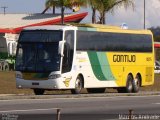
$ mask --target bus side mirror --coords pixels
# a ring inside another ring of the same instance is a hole
[[[61,55],[62,58],[64,55],[63,50],[64,52],[64,45],[65,41],[60,41],[59,44],[58,54]]]

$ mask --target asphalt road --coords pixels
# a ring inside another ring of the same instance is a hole
[[[60,108],[61,109],[61,113],[60,120],[102,120],[115,119],[115,120],[127,118],[128,117],[129,109],[133,109],[133,119],[146,120],[153,118],[153,119],[160,120],[160,96],[122,96],[124,97],[118,96],[114,96],[116,97],[103,97],[97,98],[99,97],[83,98],[62,98],[46,99],[42,99],[22,100],[24,99],[18,100],[1,100],[0,103],[0,119],[5,120],[56,120],[56,108]],[[8,118],[10,119],[5,119]]]

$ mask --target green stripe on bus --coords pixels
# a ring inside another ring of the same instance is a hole
[[[94,74],[98,80],[105,81],[105,77],[102,72],[101,67],[99,62],[98,57],[96,52],[87,52],[89,57],[90,63],[91,63],[92,69],[94,73]]]
[[[106,54],[105,52],[101,53],[103,52],[87,52],[89,57],[89,58],[92,68],[94,74],[98,80],[103,81],[115,80],[115,78],[112,73],[110,68],[109,63],[107,59]]]
[[[106,52],[97,52],[97,54],[99,61],[102,72],[106,79],[107,80],[115,80],[115,79],[112,73],[108,60],[106,54]]]

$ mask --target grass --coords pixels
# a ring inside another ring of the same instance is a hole
[[[160,91],[160,74],[155,74],[155,78],[154,85],[148,86],[141,88],[141,91]]]
[[[25,95],[29,94],[33,94],[33,91],[29,89],[17,89],[16,87],[15,76],[15,72],[11,71],[7,72],[0,72],[0,94],[27,94]],[[141,88],[141,91],[160,91],[160,74],[155,74],[155,84],[153,86],[149,86]],[[47,91],[46,94],[66,94],[70,93],[70,91]],[[111,89],[107,89],[107,92],[116,92],[116,90]],[[86,93],[86,90],[84,90],[83,93]]]
[[[23,94],[28,95],[33,94],[33,90],[29,89],[17,89],[16,87],[15,72],[13,71],[6,72],[6,71],[4,72],[0,72],[0,94]],[[71,92],[69,91],[48,91],[44,93],[49,94],[65,94],[63,93],[67,94]]]
[[[31,94],[32,92],[32,91],[27,89],[26,91],[25,89],[23,90],[16,89],[15,74],[15,72],[11,71],[12,72],[8,71],[10,72],[0,72],[0,94]]]

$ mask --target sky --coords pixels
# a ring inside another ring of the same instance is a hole
[[[113,12],[115,13],[107,13],[106,16],[106,24],[112,25],[116,25],[120,26],[122,23],[126,23],[130,29],[143,29],[144,14],[143,3],[144,0],[134,0],[135,2],[135,7],[134,11],[132,8],[125,9],[124,7],[118,8]],[[3,13],[3,9],[1,7],[5,6],[7,7],[6,12],[7,13],[40,13],[44,10],[45,6],[45,1],[47,0],[0,0],[0,9],[0,13]],[[160,26],[160,1],[158,0],[146,0],[146,28],[155,27]],[[82,9],[78,12],[87,12],[90,14],[81,22],[86,23],[90,23],[91,21],[91,9],[89,8],[80,8]],[[67,12],[68,13],[72,13],[69,9]],[[55,11],[60,12],[59,8]]]

